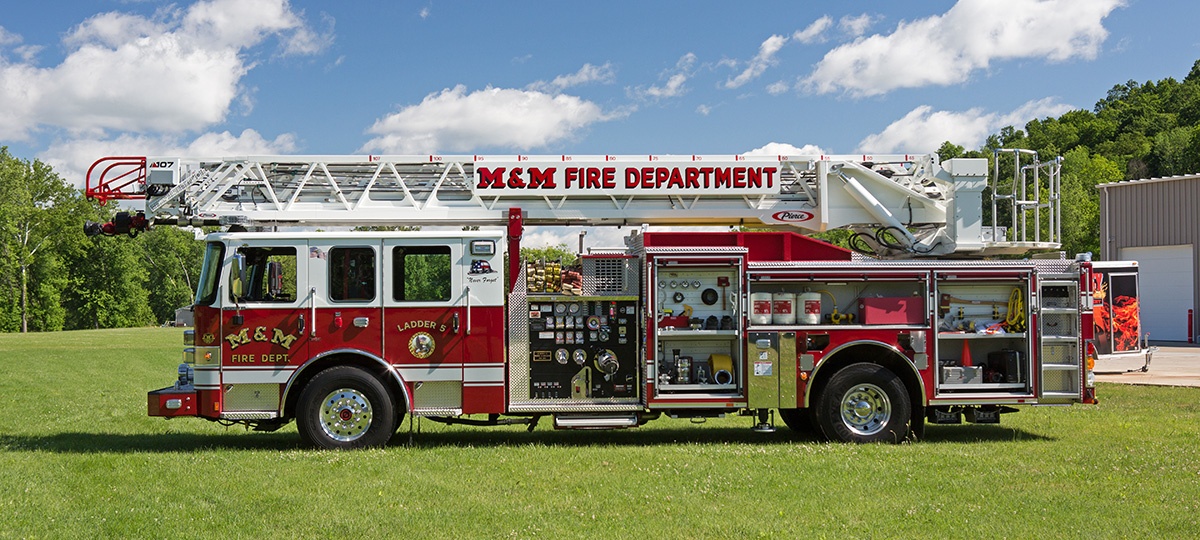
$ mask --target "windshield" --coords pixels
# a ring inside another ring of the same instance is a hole
[[[195,302],[196,305],[210,305],[216,300],[219,276],[223,258],[224,245],[219,242],[211,242],[207,244]]]

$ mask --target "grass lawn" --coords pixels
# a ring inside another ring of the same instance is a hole
[[[1026,408],[995,426],[929,426],[926,440],[916,444],[862,446],[822,443],[783,428],[768,436],[750,432],[751,419],[734,417],[693,425],[685,420],[657,420],[639,429],[611,432],[555,432],[545,420],[539,429],[450,427],[424,421],[412,444],[359,452],[321,452],[301,448],[293,425],[268,435],[193,419],[161,420],[146,417],[145,392],[172,383],[182,347],[177,329],[134,329],[0,336],[0,537],[358,537],[462,538],[521,537],[769,538],[836,537],[1180,538],[1200,536],[1200,389],[1101,385],[1099,406]]]

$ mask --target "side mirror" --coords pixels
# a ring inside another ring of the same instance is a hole
[[[244,254],[240,253],[235,253],[232,258],[232,267],[230,277],[230,285],[231,295],[236,299],[240,299],[244,296],[247,277],[246,258]]]

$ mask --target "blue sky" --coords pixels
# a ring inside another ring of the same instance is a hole
[[[93,1],[9,2],[0,16],[0,142],[18,156],[44,159],[77,185],[90,162],[105,155],[324,154],[376,153],[733,154],[753,151],[842,153],[933,152],[944,139],[973,148],[1002,127],[1093,105],[1116,83],[1185,76],[1200,54],[1200,3],[1159,0],[1011,0],[807,2],[534,2],[210,0],[183,2]]]

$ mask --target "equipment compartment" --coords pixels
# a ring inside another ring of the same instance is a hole
[[[1028,296],[1028,279],[1022,278],[970,281],[958,280],[937,282],[938,349],[939,369],[938,392],[1008,392],[1024,394],[1030,391],[1030,343],[1027,325],[1030,313],[1025,301]]]

